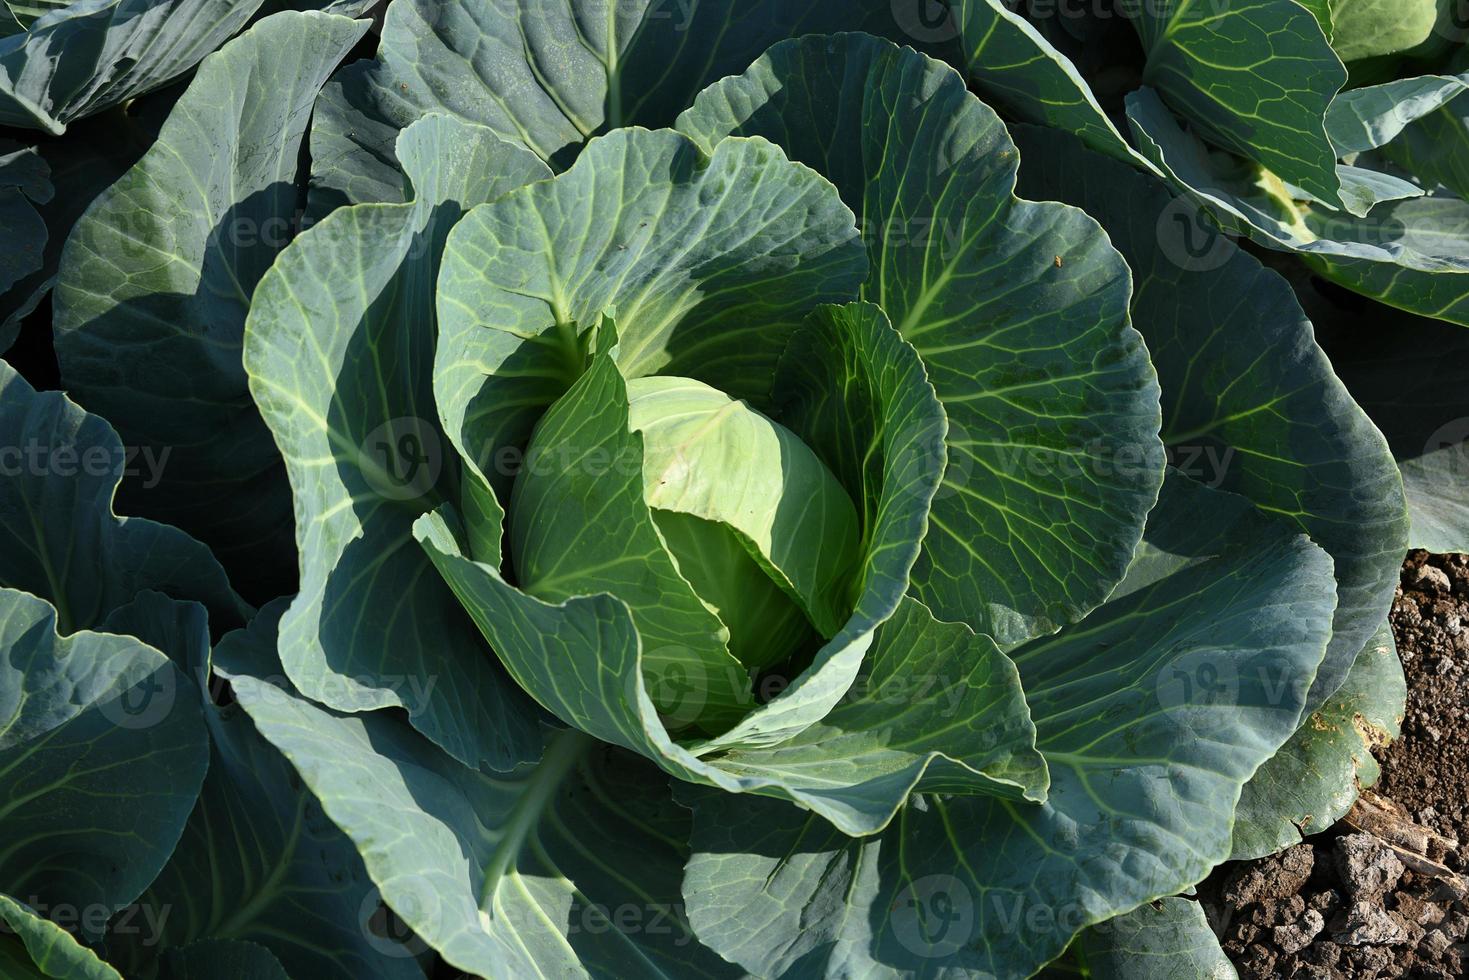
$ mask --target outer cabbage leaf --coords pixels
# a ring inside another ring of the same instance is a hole
[[[1438,185],[1461,197],[1469,198],[1469,94],[1455,99],[1409,125],[1399,137],[1384,147],[1384,154],[1397,165],[1430,187]],[[1462,49],[1451,61],[1448,70],[1456,72],[1469,71],[1469,49]]]
[[[0,936],[0,968],[10,980],[42,980],[49,977],[58,980],[122,980],[121,976],[63,929],[6,895],[0,893],[0,933],[8,931],[13,936]]]
[[[1244,791],[1237,809],[1232,860],[1249,860],[1276,853],[1299,842],[1305,836],[1327,830],[1349,811],[1361,788],[1375,785],[1381,773],[1372,751],[1399,735],[1406,697],[1406,682],[1390,626],[1385,622],[1357,658],[1344,684],[1321,708],[1312,713],[1288,743],[1262,767]]]
[[[1079,942],[1079,951],[1093,980],[1238,980],[1238,973],[1223,951],[1198,902],[1175,896],[1150,905],[1086,931]]]
[[[1462,328],[1359,302],[1340,307],[1306,292],[1310,311],[1337,373],[1386,436],[1403,474],[1411,520],[1409,546],[1439,553],[1469,552],[1469,415],[1469,337]]]
[[[4,0],[4,6],[20,29],[29,30],[36,21],[47,13],[66,7],[73,0]]]
[[[1308,225],[1322,240],[1361,244],[1369,249],[1384,249],[1391,254],[1417,257],[1417,262],[1394,265],[1325,250],[1304,255],[1306,262],[1321,275],[1356,292],[1410,312],[1469,326],[1469,200],[1446,196],[1390,203],[1377,208],[1363,221],[1344,216],[1313,215]]]
[[[1339,157],[1385,146],[1394,140],[1411,124],[1437,111],[1466,90],[1466,78],[1447,75],[1425,75],[1344,91],[1332,103],[1326,117],[1327,131]]]
[[[0,716],[8,720],[0,733],[0,841],[0,874],[12,894],[29,905],[48,909],[62,904],[87,912],[81,927],[96,931],[95,911],[112,912],[135,900],[167,860],[197,797],[209,758],[198,698],[179,668],[156,650],[132,638],[87,632],[64,638],[57,634],[57,611],[44,600],[9,589],[0,589]]]
[[[222,629],[242,622],[247,611],[208,549],[175,528],[138,518],[119,518],[111,511],[111,500],[125,469],[150,465],[147,459],[130,458],[115,432],[102,419],[85,413],[59,392],[36,393],[8,364],[0,362],[0,485],[0,585],[43,597],[57,609],[58,629],[64,634],[97,627],[112,611],[144,590],[155,590],[183,599],[197,599],[208,607]]]
[[[250,942],[238,940],[211,940],[163,952],[164,967],[163,980],[292,980],[280,963],[267,948]]]
[[[1175,474],[1168,479],[1138,558],[1116,597],[1080,623],[1014,651],[1052,779],[1049,802],[1033,807],[982,797],[916,797],[882,835],[850,839],[786,804],[688,787],[679,793],[694,809],[694,848],[683,889],[695,931],[714,950],[759,975],[822,973],[867,976],[1031,975],[1062,952],[1076,931],[1193,885],[1229,854],[1233,810],[1242,786],[1297,728],[1316,664],[1325,650],[1333,607],[1329,558],[1303,536],[1261,516],[1244,498],[1205,489]]]
[[[48,166],[34,148],[24,147],[9,140],[0,139],[0,232],[6,243],[5,253],[0,258],[0,296],[5,294],[42,268],[48,235],[47,226],[37,208],[54,197]],[[14,341],[19,323],[8,319],[0,324],[0,353],[4,353]]]
[[[258,0],[78,0],[40,16],[26,32],[0,38],[0,125],[43,130],[56,136],[64,133],[71,122],[156,89],[189,70],[243,27],[261,4]]]
[[[596,0],[404,0],[389,7],[376,60],[351,66],[325,90],[313,128],[313,210],[321,214],[343,203],[398,200],[393,149],[396,132],[423,114],[442,111],[490,128],[503,138],[522,144],[559,170],[568,167],[591,136],[625,126],[665,127],[709,83],[745,68],[772,44],[795,35],[863,28],[903,38],[917,25],[906,1],[854,0],[626,0],[612,4]]]
[[[506,771],[535,756],[539,743],[530,706],[500,673],[456,602],[411,537],[412,521],[444,499],[457,499],[458,467],[437,426],[430,371],[434,356],[434,288],[445,238],[466,209],[550,174],[537,159],[479,127],[436,114],[403,131],[399,148],[418,197],[410,204],[361,206],[336,212],[289,246],[258,287],[245,332],[244,361],[256,403],[285,458],[295,496],[302,586],[281,626],[281,655],[294,684],[310,698],[345,712],[404,706],[419,729],[463,763]]]
[[[914,578],[914,591],[942,620],[962,620],[1008,647],[1078,619],[1106,598],[1126,569],[1163,475],[1157,382],[1140,337],[1127,321],[1128,270],[1094,221],[1075,209],[1018,200],[1014,195],[1018,155],[997,115],[968,93],[960,76],[937,61],[866,35],[849,34],[784,42],[765,54],[746,74],[720,82],[702,94],[678,125],[710,149],[729,136],[763,136],[834,181],[865,230],[872,270],[861,293],[889,314],[901,335],[918,350],[950,421],[948,469]]]
[[[1231,232],[1246,235],[1273,249],[1297,252],[1319,272],[1356,291],[1409,311],[1469,325],[1469,244],[1469,204],[1454,197],[1424,197],[1378,204],[1365,217],[1318,208],[1300,209],[1290,199],[1292,194],[1273,175],[1249,168],[1221,166],[1194,135],[1183,130],[1151,89],[1144,88],[1128,96],[1127,116],[1143,153]]]
[[[171,520],[213,545],[250,594],[278,595],[277,569],[292,567],[291,511],[281,460],[250,398],[239,353],[253,288],[288,240],[297,207],[298,151],[316,93],[332,68],[364,33],[368,24],[316,13],[281,13],[259,23],[205,62],[144,158],[94,203],[65,246],[56,293],[56,345],[64,381],[81,402],[112,420],[130,443],[170,452],[169,465],[155,489],[132,497],[136,509]]]
[[[1160,3],[1135,3],[1135,25],[1147,54],[1144,80],[1212,142],[1254,160],[1333,207],[1342,206],[1336,154],[1327,135],[1324,119],[1334,96],[1346,83],[1347,73],[1328,42],[1317,17],[1293,0],[1237,0],[1223,8],[1184,0],[1164,0]]]
[[[945,34],[957,35],[958,54],[947,56],[976,87],[986,101],[1024,121],[1074,132],[1092,149],[1124,161],[1150,166],[1133,151],[1101,106],[1072,61],[1058,50],[1027,20],[1002,0],[951,0]],[[912,6],[930,6],[927,0],[912,0]]]
[[[425,546],[517,680],[554,714],[592,735],[644,754],[675,775],[738,793],[755,792],[798,801],[850,833],[871,833],[889,822],[910,792],[919,787],[1041,799],[1046,778],[1017,678],[993,642],[959,625],[939,624],[914,600],[897,605],[916,548],[893,533],[921,520],[938,473],[913,472],[924,445],[912,437],[930,430],[938,409],[924,407],[916,358],[872,308],[856,306],[829,312],[830,344],[811,344],[839,371],[869,358],[872,365],[849,379],[857,397],[878,381],[880,424],[868,451],[883,462],[885,486],[855,615],[792,686],[717,739],[688,747],[673,742],[659,717],[680,710],[678,703],[654,706],[643,638],[624,602],[604,594],[547,604],[508,585],[495,567],[465,558],[447,514],[430,515],[418,523]],[[633,459],[642,463],[636,437],[629,432],[626,387],[610,356],[602,356],[541,422],[537,441],[572,479],[588,470],[587,459]],[[600,472],[591,491],[599,514],[595,534],[640,557],[636,522],[646,516],[640,465]],[[702,702],[712,684],[691,667],[682,694]],[[841,705],[870,646],[869,671],[862,693]],[[607,562],[587,541],[571,547],[589,563]],[[825,406],[814,405],[805,416],[819,421]],[[822,392],[843,390],[816,377]]]
[[[669,799],[665,776],[571,731],[554,737],[541,764],[496,777],[462,767],[406,726],[383,714],[335,715],[264,679],[279,676],[279,666],[269,663],[270,644],[237,647],[218,659],[237,696],[262,734],[287,756],[335,823],[353,840],[388,905],[451,965],[482,976],[527,976],[540,972],[576,978],[731,976],[731,968],[693,941],[679,906],[678,882],[686,852],[689,816]]]
[[[1032,195],[1073,203],[1099,219],[1135,274],[1132,316],[1144,336],[1162,384],[1164,412],[1163,436],[1175,465],[1194,478],[1240,494],[1311,535],[1334,559],[1339,601],[1329,650],[1312,691],[1313,710],[1334,692],[1390,609],[1407,540],[1407,517],[1400,477],[1385,439],[1351,397],[1314,339],[1311,325],[1286,281],[1222,237],[1201,253],[1188,251],[1192,207],[1157,181],[1089,153],[1068,135],[1026,127],[1018,136],[1024,158],[1021,187]]]
[[[317,801],[302,788],[286,760],[261,738],[238,704],[219,706],[209,700],[210,644],[203,608],[147,593],[108,620],[110,630],[125,630],[169,654],[198,684],[211,743],[209,769],[198,802],[168,863],[136,903],[154,911],[157,928],[144,933],[120,930],[110,939],[109,958],[134,978],[286,976],[281,963],[303,976],[351,980],[365,976],[393,980],[423,977],[409,949],[371,932],[367,918],[376,907],[374,889],[353,846],[323,814]],[[228,634],[219,645],[219,655],[229,660],[235,647],[261,647],[271,657],[284,601],[267,606],[247,628]],[[199,973],[213,959],[217,973]]]
[[[74,226],[98,195],[133,166],[155,138],[178,91],[177,86],[130,105],[127,111],[109,112],[72,124],[64,137],[40,140],[26,152],[48,172],[45,183],[28,194],[34,212],[44,224],[43,232],[27,232],[39,248],[39,260],[33,270],[0,294],[0,353],[18,331],[23,320],[35,310],[54,285],[64,244]],[[17,237],[29,219],[22,211],[19,227],[13,222],[4,234]],[[50,324],[37,325],[49,330]]]

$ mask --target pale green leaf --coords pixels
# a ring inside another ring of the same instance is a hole
[[[860,531],[854,502],[814,451],[789,430],[716,389],[689,379],[657,377],[636,380],[629,387],[630,428],[643,434],[644,497],[654,510],[682,514],[730,527],[775,574],[824,637],[835,636],[850,613],[849,577],[856,567]],[[724,620],[734,633],[745,624]]]
[[[465,764],[509,770],[536,752],[535,722],[413,540],[412,521],[444,499],[458,499],[459,470],[437,426],[432,391],[434,288],[445,236],[468,208],[549,174],[538,160],[480,128],[440,115],[426,118],[403,132],[399,146],[418,195],[411,204],[367,205],[338,211],[297,239],[260,283],[245,331],[244,360],[255,401],[285,459],[296,501],[302,586],[281,626],[281,656],[294,684],[308,696],[344,712],[403,706],[419,729]]]
[[[121,975],[97,958],[96,954],[82,945],[68,932],[6,895],[0,893],[0,969],[8,980],[122,980]]]
[[[1342,60],[1348,62],[1406,51],[1419,45],[1431,37],[1439,16],[1439,9],[1447,5],[1441,0],[1330,0],[1332,27],[1332,45]]]

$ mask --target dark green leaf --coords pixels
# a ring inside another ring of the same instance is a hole
[[[1300,720],[1310,682],[1328,640],[1333,604],[1329,558],[1301,535],[1261,517],[1244,499],[1203,488],[1171,475],[1150,521],[1144,548],[1120,594],[1085,621],[1015,652],[1053,784],[1047,804],[1029,806],[981,797],[922,797],[910,803],[884,833],[854,841],[784,803],[689,787],[679,794],[695,807],[694,852],[683,889],[700,940],[756,974],[939,977],[967,973],[1028,977],[1062,952],[1077,931],[1193,885],[1229,854],[1235,802],[1243,784],[1288,739]]]
[[[1299,842],[1302,836],[1327,831],[1351,808],[1360,788],[1375,785],[1381,771],[1372,753],[1399,735],[1406,697],[1406,683],[1390,626],[1385,622],[1357,658],[1343,685],[1321,708],[1311,714],[1287,744],[1260,769],[1244,790],[1236,814],[1232,860],[1249,860],[1273,854]]]
[[[1211,141],[1258,162],[1331,206],[1340,206],[1340,183],[1335,171],[1337,157],[1325,130],[1325,117],[1334,96],[1347,81],[1347,73],[1330,46],[1315,15],[1293,0],[1236,0],[1223,6],[1186,0],[1130,1],[1136,15],[1134,22],[1148,55],[1144,79],[1161,92],[1163,99]]]
[[[1153,179],[1087,152],[1070,136],[1027,127],[1019,135],[1025,162],[1021,186],[1030,194],[1075,204],[1100,220],[1134,272],[1133,321],[1143,333],[1163,387],[1164,437],[1174,464],[1194,479],[1238,493],[1306,532],[1333,557],[1339,596],[1331,646],[1312,693],[1311,707],[1319,707],[1337,687],[1390,608],[1407,539],[1407,517],[1399,476],[1385,440],[1355,403],[1314,340],[1311,325],[1286,281],[1223,237],[1197,226],[1193,206]]]
[[[0,588],[0,717],[7,719],[0,734],[0,879],[17,899],[34,908],[79,917],[79,927],[94,939],[111,914],[137,897],[166,863],[197,797],[208,763],[208,746],[197,693],[182,671],[159,652],[132,638],[83,631],[67,639],[56,635],[57,613],[48,603],[24,593]]]
[[[222,629],[242,622],[247,611],[208,549],[175,528],[138,518],[118,518],[111,510],[112,497],[123,474],[131,468],[153,473],[167,461],[126,451],[114,431],[102,419],[84,412],[58,392],[37,393],[7,364],[0,362],[0,491],[0,584],[42,597],[57,608],[59,630],[64,634],[97,627],[111,612],[145,590],[155,590],[182,599],[196,599],[208,607]]]
[[[156,144],[132,170],[102,195],[78,224],[63,254],[55,300],[58,356],[67,388],[85,405],[112,420],[129,443],[171,456],[155,489],[132,499],[139,511],[175,522],[210,543],[252,596],[279,594],[279,569],[292,567],[291,506],[280,458],[252,402],[240,358],[244,324],[254,286],[290,238],[297,205],[297,157],[312,102],[325,77],[367,28],[367,24],[315,13],[282,13],[266,19],[206,61],[166,123]]]

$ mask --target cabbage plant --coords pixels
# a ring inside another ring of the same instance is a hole
[[[175,84],[258,15],[286,6],[357,16],[374,5],[370,0],[30,0],[0,2],[0,234],[5,235],[7,256],[0,268],[0,354],[13,345],[22,322],[43,302],[54,282],[61,250],[72,228],[98,194],[132,167],[151,145],[177,93]]]
[[[1456,478],[1453,433],[1417,453],[1415,432],[1455,407],[1400,405],[1359,305],[1421,331],[1440,310],[1336,271],[1349,258],[1452,283],[1453,265],[1417,270],[1401,249],[1343,233],[1337,251],[1275,236],[1226,184],[1187,175],[1181,159],[1241,173],[1290,228],[1403,201],[1447,202],[1447,183],[1404,171],[1393,142],[1452,106],[1462,80],[1377,80],[1441,54],[1361,25],[1369,4],[1252,0],[1207,21],[1181,2],[1064,23],[1001,3],[393,0],[372,58],[348,63],[369,27],[327,9],[272,13],[204,60],[139,159],[98,195],[66,237],[47,334],[61,391],[47,391],[34,361],[0,368],[0,718],[0,894],[0,964],[17,976],[130,977],[1031,977],[1052,966],[1097,977],[1150,977],[1159,964],[1229,974],[1191,890],[1224,861],[1270,854],[1332,824],[1371,775],[1362,740],[1395,733],[1405,692],[1386,618],[1410,533],[1452,546],[1464,514],[1433,491]],[[1137,88],[1113,87],[1140,39],[1149,56]],[[1368,136],[1327,145],[1339,104]],[[1300,98],[1255,101],[1255,84],[1302,86]],[[1248,58],[1251,82],[1228,87],[1226,56]]]

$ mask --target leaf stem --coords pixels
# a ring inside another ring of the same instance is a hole
[[[480,909],[489,914],[499,884],[567,775],[581,760],[594,743],[592,738],[576,729],[568,729],[555,736],[548,746],[541,762],[527,780],[523,794],[514,806],[505,825],[503,835],[485,868],[485,876],[480,892]]]

